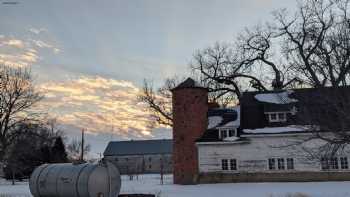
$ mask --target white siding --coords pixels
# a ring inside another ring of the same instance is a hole
[[[291,145],[298,141],[302,140],[300,136],[287,136],[264,136],[249,137],[248,142],[242,143],[200,144],[202,143],[197,144],[198,148],[199,166],[200,172],[225,172],[229,173],[246,172],[281,172],[281,170],[268,170],[268,158],[284,158],[285,166],[288,158],[294,158],[294,171],[321,171],[320,161],[316,159],[311,161],[310,156],[306,152],[301,150],[301,145],[293,146],[285,146],[287,145]],[[237,159],[237,171],[222,171],[221,166],[221,159]],[[343,152],[341,156],[346,156],[350,154],[344,153]],[[315,147],[315,141],[310,144]],[[277,165],[277,159],[276,161],[276,167]]]

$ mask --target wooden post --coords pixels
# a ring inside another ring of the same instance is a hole
[[[161,184],[162,186],[164,182],[163,177],[164,173],[163,170],[164,172],[164,167],[163,162],[164,158],[162,154],[160,160],[160,172],[161,178],[160,182],[161,180]]]
[[[81,152],[80,161],[82,161],[83,163],[84,159],[84,129],[82,129],[81,144]]]

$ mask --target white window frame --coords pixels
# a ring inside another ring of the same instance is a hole
[[[321,158],[321,160],[320,164],[321,170],[329,171],[330,170],[348,170],[349,167],[348,165],[348,168],[342,168],[342,159],[340,158],[346,158],[346,162],[348,162],[346,156],[342,156],[338,157],[326,158]],[[343,164],[344,166],[344,163]]]
[[[339,159],[340,164],[340,168],[338,169],[344,170],[348,170],[349,168],[348,158],[345,156],[341,156]]]
[[[286,170],[294,170],[295,169],[295,165],[294,158],[286,158]]]
[[[221,171],[226,172],[234,172],[238,171],[238,160],[235,158],[223,158],[219,160],[220,164],[220,167]],[[227,169],[223,169],[223,165],[224,167],[223,162],[225,159],[227,162]],[[236,169],[232,169],[231,166],[232,165],[231,162],[232,160],[233,162],[234,160]]]
[[[276,170],[277,169],[276,166],[276,158],[268,158],[267,163],[267,169],[270,170]]]
[[[272,171],[288,171],[295,170],[295,159],[290,157],[286,158],[278,157],[272,157],[267,159],[267,170]],[[288,161],[292,161],[292,165],[288,165]],[[288,168],[288,167],[292,167],[293,168]],[[272,164],[274,165],[269,165]],[[271,159],[271,163],[270,161]]]
[[[266,112],[265,114],[268,116],[269,122],[286,122],[287,120],[287,116],[289,112]],[[280,114],[283,114],[284,117],[282,118],[279,117]],[[274,116],[277,118],[272,118]]]
[[[224,139],[222,135],[222,132],[225,132],[226,133],[226,137],[224,138],[230,137],[237,136],[237,128],[226,128],[224,129],[220,129],[218,130],[219,134],[219,139]],[[232,136],[230,136],[230,130],[234,130],[234,135]]]
[[[285,167],[286,163],[284,158],[277,158],[277,170],[285,170],[286,169],[286,165]]]
[[[229,169],[230,166],[229,159],[223,158],[225,159],[222,159],[220,160],[221,164],[221,170],[224,171],[229,171],[230,167]],[[224,169],[224,165],[226,168],[227,169]],[[226,163],[226,165],[223,164]]]

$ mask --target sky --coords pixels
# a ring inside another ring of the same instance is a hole
[[[190,75],[189,65],[193,54],[196,50],[208,47],[216,42],[231,42],[244,28],[263,23],[272,19],[272,11],[283,8],[294,9],[296,2],[292,0],[173,0],[73,0],[0,0],[0,64],[16,67],[30,68],[35,79],[35,84],[45,97],[38,107],[49,117],[56,118],[69,138],[78,138],[80,130],[84,127],[87,131],[87,140],[92,146],[92,153],[97,155],[102,152],[110,140],[165,138],[171,138],[171,128],[154,128],[150,126],[149,115],[144,104],[140,103],[136,96],[140,94],[144,79],[152,80],[156,87],[161,85],[164,79],[175,75],[185,77]]]

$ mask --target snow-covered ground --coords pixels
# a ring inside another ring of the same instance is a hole
[[[198,197],[196,196],[205,197],[233,197],[237,196],[252,197],[350,197],[350,182],[319,182],[297,183],[241,183],[219,184],[188,185],[186,186],[172,184],[172,176],[170,175],[165,176],[164,185],[160,184],[160,175],[143,175],[138,177],[137,181],[135,177],[131,182],[128,177],[124,176],[122,178],[122,185],[121,192],[122,194],[131,193],[142,193],[155,194],[161,197]],[[18,183],[14,186],[9,182],[0,179],[0,197],[6,196],[7,197],[29,197],[30,194],[27,182]],[[10,194],[8,195],[1,195],[3,194]]]

